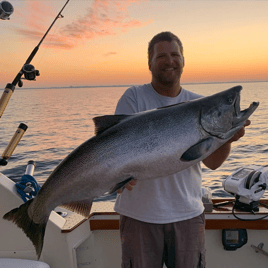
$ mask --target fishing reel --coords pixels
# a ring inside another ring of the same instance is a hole
[[[35,67],[33,65],[29,64],[24,64],[24,65],[21,71],[22,71],[22,72],[24,76],[24,78],[21,78],[18,83],[18,86],[21,87],[23,86],[23,84],[21,80],[22,79],[28,80],[30,81],[34,81],[36,80],[36,76],[40,76],[40,74],[39,70],[35,70]]]
[[[0,2],[0,19],[4,20],[8,20],[10,19],[9,16],[14,12],[14,8],[13,8],[12,4],[7,1],[4,1]]]

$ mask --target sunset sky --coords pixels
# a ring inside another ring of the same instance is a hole
[[[180,38],[184,46],[185,66],[181,83],[239,81],[268,81],[268,1],[214,1],[130,0],[71,0],[63,12],[64,18],[58,20],[40,48],[32,63],[41,72],[36,82],[24,81],[24,87],[101,85],[120,85],[141,84],[150,82],[151,76],[148,69],[147,56],[147,49],[148,43],[153,36],[162,31],[171,31]],[[38,43],[66,1],[62,0],[45,0],[41,1],[23,0],[8,0],[14,7],[14,11],[9,20],[0,20],[0,73],[0,85],[3,89],[6,84],[12,82],[31,52]]]

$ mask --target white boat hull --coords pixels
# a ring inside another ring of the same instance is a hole
[[[43,251],[40,260],[46,263],[52,268],[76,268],[83,267],[96,268],[121,267],[121,251],[119,231],[119,215],[113,211],[114,202],[95,202],[92,208],[92,213],[90,218],[86,219],[75,213],[59,208],[56,209],[57,212],[65,211],[69,214],[64,218],[55,212],[52,212],[47,226]],[[207,268],[250,268],[254,267],[263,268],[268,268],[268,257],[265,253],[268,249],[268,220],[263,220],[254,222],[240,221],[234,218],[229,209],[215,211],[206,214],[206,243],[207,255],[206,253]],[[22,231],[10,222],[3,220],[2,217],[5,213],[23,203],[19,195],[17,194],[14,182],[9,179],[0,172],[0,228],[1,232],[0,239],[0,268],[1,266],[1,258],[5,258],[37,260],[34,248],[32,244]],[[247,230],[248,238],[248,242],[242,247],[234,251],[226,251],[223,246],[222,241],[222,229],[231,229],[242,228]],[[241,213],[241,217],[253,218],[262,216],[265,212],[260,211],[257,216]],[[260,251],[257,253],[252,246],[256,247],[262,243],[264,244],[263,248],[264,254]]]

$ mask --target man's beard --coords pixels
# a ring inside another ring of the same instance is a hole
[[[171,87],[176,84],[179,80],[181,75],[170,78],[163,76],[165,75],[158,74],[156,75],[155,76],[156,80],[161,84],[164,86]]]

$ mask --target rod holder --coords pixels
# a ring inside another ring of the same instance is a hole
[[[29,175],[33,176],[35,167],[35,161],[33,160],[29,160],[26,168],[25,175]]]
[[[10,158],[16,147],[20,141],[26,130],[27,130],[28,126],[22,123],[21,123],[15,133],[8,145],[3,154],[2,153],[2,158],[0,161],[0,165],[4,166],[5,165],[9,162],[6,161]]]
[[[0,102],[0,118],[1,118],[4,112],[11,97],[15,89],[15,86],[12,84],[8,83],[1,97]]]

